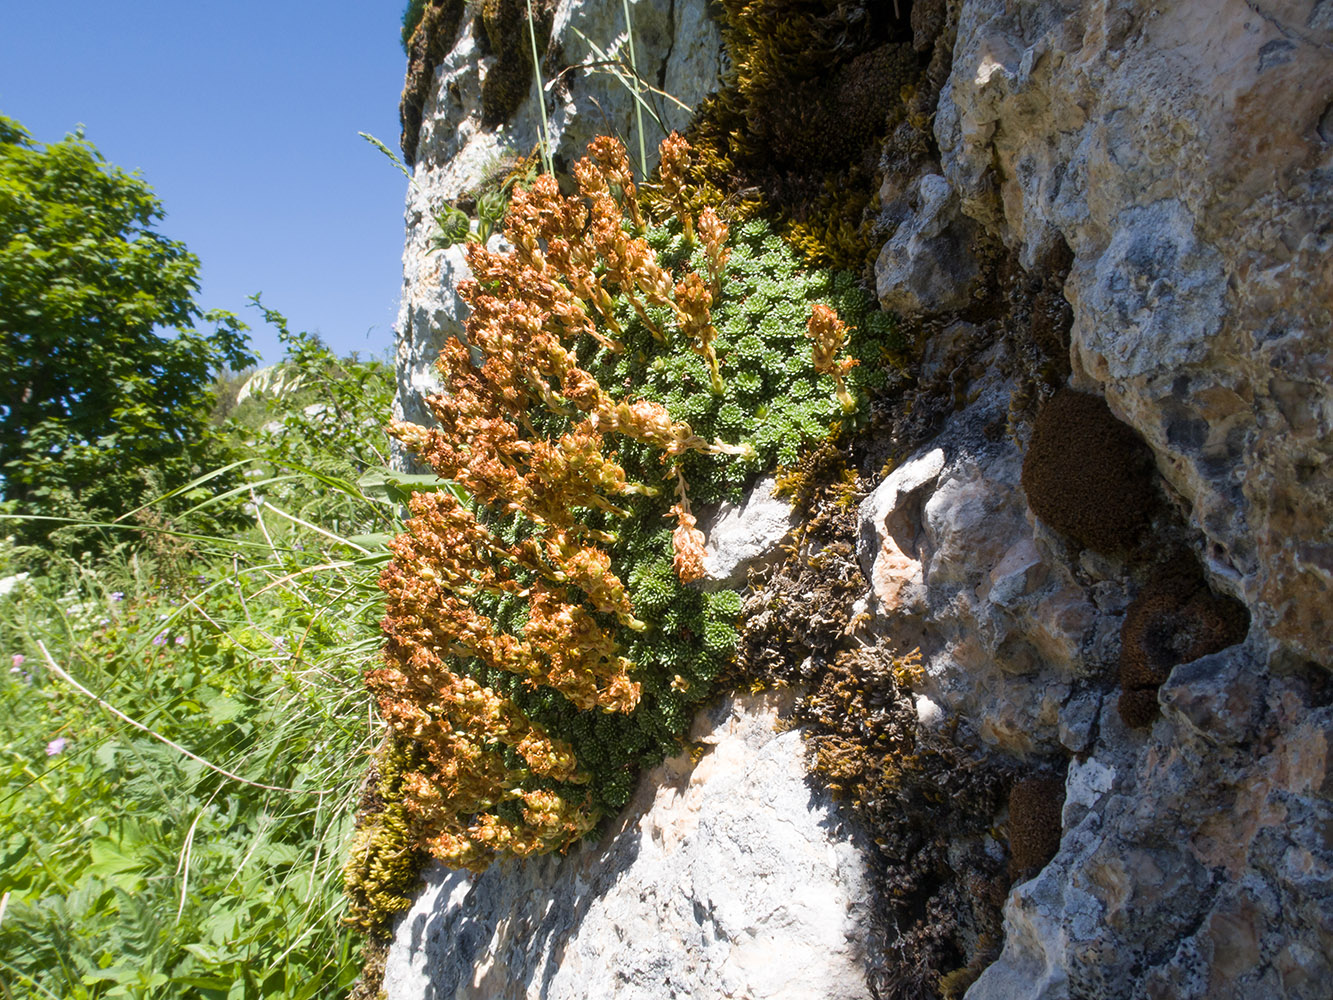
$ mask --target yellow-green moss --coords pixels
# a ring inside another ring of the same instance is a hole
[[[394,916],[410,907],[420,885],[421,875],[428,858],[411,826],[400,795],[404,777],[422,766],[422,755],[409,743],[389,737],[381,746],[371,766],[356,823],[356,830],[344,869],[344,883],[350,906],[344,922],[373,937],[386,932]]]
[[[914,94],[929,59],[912,48],[913,26],[890,5],[859,0],[723,0],[721,25],[732,68],[721,91],[700,106],[686,134],[701,156],[690,181],[714,201],[721,196],[734,219],[763,214],[800,250],[807,263],[862,270],[875,251],[873,190],[884,142],[908,113],[903,94]]]

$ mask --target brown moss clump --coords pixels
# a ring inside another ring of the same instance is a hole
[[[1011,790],[1009,798],[1009,818],[1010,874],[1015,881],[1024,881],[1036,875],[1055,855],[1060,845],[1065,785],[1061,779],[1051,776],[1032,776],[1017,782]]]
[[[1243,640],[1249,628],[1249,613],[1243,604],[1228,596],[1212,593],[1192,555],[1178,557],[1148,585],[1128,608],[1121,632],[1120,682],[1123,690],[1118,706],[1122,720],[1130,727],[1148,726],[1157,715],[1157,690],[1175,666],[1227,648]]]
[[[1156,503],[1155,474],[1151,453],[1133,430],[1116,418],[1102,398],[1064,388],[1047,401],[1035,423],[1030,444],[1022,465],[1022,483],[1031,509],[1043,522],[1087,548],[1106,553],[1129,550],[1137,541]]]
[[[423,14],[407,43],[409,60],[405,83],[400,102],[401,148],[405,162],[410,165],[414,164],[419,140],[422,115],[434,78],[434,70],[453,45],[465,7],[465,0],[428,0]]]
[[[498,62],[487,74],[482,86],[482,125],[491,129],[509,119],[515,112],[527,94],[533,78],[533,71],[528,19],[528,0],[483,0],[481,7],[481,20],[486,41]],[[537,48],[540,58],[549,44],[556,0],[533,0],[532,9]]]
[[[815,779],[851,808],[879,849],[879,906],[874,937],[886,960],[872,963],[875,995],[884,1000],[934,998],[974,977],[997,955],[1002,937],[1002,907],[1009,880],[987,834],[1006,796],[1011,768],[957,729],[931,730],[919,724],[913,692],[925,683],[920,658],[879,647],[857,647],[854,602],[865,587],[856,556],[858,481],[847,469],[845,452],[830,442],[781,475],[780,487],[803,510],[804,526],[782,564],[755,589],[745,606],[739,679],[800,686],[809,692],[795,707],[791,721],[803,729]]]
[[[877,975],[876,996],[903,1000],[944,995],[995,959],[1002,936],[1002,906],[1008,883],[999,860],[986,847],[988,832],[1004,798],[1011,769],[956,729],[927,729],[919,724],[912,688],[924,682],[919,657],[895,655],[883,648],[865,648],[843,653],[817,671],[815,691],[796,708],[794,721],[804,724],[814,771],[859,815],[879,849],[883,909],[879,916],[884,946],[891,957]]]

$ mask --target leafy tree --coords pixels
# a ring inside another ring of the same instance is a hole
[[[198,289],[199,259],[153,228],[164,212],[145,181],[110,164],[79,134],[42,147],[16,122],[0,115],[0,484],[7,507],[23,513],[99,518],[119,514],[220,464],[221,435],[210,424],[213,372],[223,366],[238,370],[250,362],[244,325],[227,312],[201,313],[192,298]],[[26,541],[43,539],[49,529],[39,522],[19,531]],[[193,328],[200,318],[213,327],[210,333]]]

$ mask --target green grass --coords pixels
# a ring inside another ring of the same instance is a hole
[[[252,416],[255,425],[279,415],[283,433],[236,427],[255,453],[246,488],[221,503],[248,504],[254,527],[230,537],[186,540],[165,530],[90,563],[0,544],[0,578],[32,572],[0,601],[0,998],[199,998],[223,1000],[344,996],[360,969],[360,939],[340,922],[345,910],[341,872],[363,772],[378,729],[360,675],[378,658],[381,599],[375,581],[384,558],[372,537],[395,527],[395,508],[387,496],[372,499],[348,482],[375,459],[383,437],[367,423],[360,452],[344,439],[325,449],[320,415],[273,400]],[[353,361],[338,369],[307,340],[306,384],[334,378],[346,392],[323,391],[343,408],[341,427],[387,409],[388,369]]]

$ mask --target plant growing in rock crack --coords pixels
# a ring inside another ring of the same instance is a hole
[[[846,363],[868,358],[893,329],[849,276],[801,272],[790,252],[760,223],[733,232],[710,210],[653,224],[642,211],[623,145],[601,137],[574,169],[580,193],[564,197],[549,173],[513,190],[504,228],[508,253],[470,242],[465,252],[476,280],[459,288],[472,310],[464,342],[451,338],[438,362],[449,392],[428,400],[438,427],[393,423],[390,433],[471,499],[446,491],[418,494],[381,584],[388,594],[385,664],[366,678],[389,727],[425,760],[398,782],[413,836],[446,864],[480,870],[496,858],[559,850],[591,831],[600,817],[626,803],[636,772],[676,747],[693,711],[735,649],[736,593],[702,593],[682,585],[703,575],[704,542],[690,504],[737,498],[746,481],[820,437],[879,377],[879,366]],[[690,148],[675,137],[663,146],[664,177],[683,170]],[[832,358],[844,336],[852,359]],[[808,316],[818,298],[832,315]]]
[[[528,157],[501,156],[501,171],[488,171],[488,176],[478,187],[473,203],[478,225],[474,232],[471,227],[471,217],[461,203],[450,204],[434,216],[437,228],[430,238],[431,251],[445,250],[455,245],[467,242],[486,244],[502,222],[508,207],[510,194],[516,185],[532,183],[535,178],[539,161],[538,150]]]

